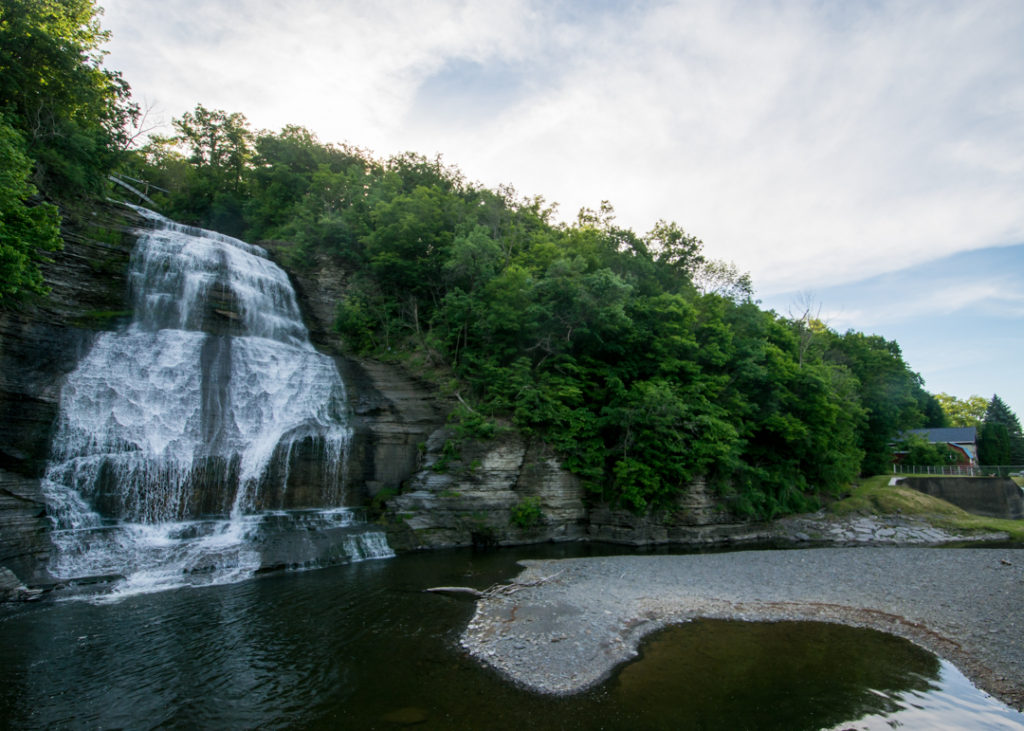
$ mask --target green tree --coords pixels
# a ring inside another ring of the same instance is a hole
[[[45,252],[60,249],[59,216],[56,206],[48,203],[30,204],[36,193],[35,187],[29,182],[33,164],[26,153],[22,134],[5,123],[3,115],[0,115],[0,307],[21,293],[28,291],[40,293],[45,291],[41,272],[38,267],[39,262],[45,260]]]
[[[171,121],[177,135],[167,138],[157,137],[150,142],[150,157],[175,160],[179,149],[185,150],[189,165],[181,185],[173,189],[169,202],[168,212],[175,217],[206,226],[236,236],[244,235],[247,228],[245,213],[246,191],[253,151],[253,135],[243,114],[208,109],[199,103],[193,110]]]
[[[924,390],[919,381],[919,387],[915,389],[915,393],[918,403],[918,408],[923,416],[922,426],[926,428],[942,428],[952,426],[949,419],[936,396],[930,394]]]
[[[456,236],[450,248],[448,259],[443,266],[443,275],[448,286],[470,293],[478,289],[495,276],[502,263],[502,251],[500,245],[491,238],[487,228],[477,224],[469,232]]]
[[[369,266],[374,276],[384,288],[405,301],[416,329],[420,328],[422,320],[429,318],[429,309],[441,299],[443,283],[443,266],[449,257],[448,249],[453,240],[459,217],[460,202],[457,196],[435,187],[418,186],[409,193],[402,193],[375,205],[370,213],[374,228],[367,238],[366,245]]]
[[[993,422],[985,422],[980,426],[978,438],[978,460],[983,465],[996,466],[1013,464],[1013,443],[1008,429],[1004,424]]]
[[[988,400],[978,395],[972,395],[963,400],[945,393],[938,393],[935,397],[948,419],[950,426],[961,427],[980,426],[984,420],[986,411],[988,407]]]
[[[703,241],[687,233],[674,222],[659,220],[643,240],[647,249],[652,252],[662,274],[662,285],[671,291],[678,286],[691,284],[695,273],[706,263],[703,254]]]
[[[888,470],[891,456],[889,446],[902,430],[924,427],[925,416],[921,408],[923,389],[919,375],[910,370],[904,361],[898,344],[876,335],[865,335],[852,330],[841,336],[830,335],[830,343],[824,356],[828,362],[847,367],[859,382],[860,401],[866,412],[866,417],[858,431],[858,445],[866,452],[862,470],[865,474],[877,474]]]
[[[739,303],[753,300],[753,284],[749,273],[741,273],[734,263],[717,260],[704,260],[695,269],[693,276],[694,284],[702,294],[715,294],[729,298]]]
[[[43,195],[65,205],[83,197],[97,194],[105,189],[107,174],[119,164],[130,138],[126,127],[137,118],[138,108],[130,102],[129,87],[119,73],[102,68],[102,46],[110,35],[100,27],[99,17],[102,11],[90,0],[6,0],[0,8],[0,109],[9,124],[23,133],[26,155],[36,163],[31,180]]]
[[[244,172],[251,158],[252,152],[253,136],[244,115],[238,112],[229,114],[222,110],[209,110],[199,103],[194,110],[172,121],[177,134],[175,141],[186,146],[190,152],[190,161],[198,170],[207,172],[216,184],[237,191],[241,189]]]
[[[24,292],[46,292],[38,264],[46,259],[45,252],[60,248],[60,213],[71,213],[108,187],[107,175],[124,159],[124,148],[130,142],[126,126],[137,118],[138,109],[129,101],[129,89],[119,73],[104,69],[102,45],[109,36],[99,25],[100,10],[89,0],[6,0],[0,7],[0,307]]]
[[[987,406],[979,438],[979,461],[988,465],[1015,465],[1024,464],[1024,436],[1022,436],[1021,425],[1016,415],[998,395],[993,395]]]
[[[907,433],[897,445],[897,451],[904,453],[903,464],[911,466],[946,466],[956,461],[956,455],[947,445],[930,443],[927,438],[919,434]]]

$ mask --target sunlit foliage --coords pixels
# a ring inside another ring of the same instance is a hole
[[[899,430],[926,425],[933,401],[904,362],[897,345],[872,335],[834,333],[820,323],[781,317],[754,304],[749,275],[706,256],[703,242],[672,222],[660,221],[644,236],[618,226],[610,203],[581,211],[572,225],[552,223],[552,209],[540,198],[522,198],[510,189],[489,190],[472,184],[439,160],[408,154],[381,160],[355,148],[322,144],[303,128],[290,127],[277,134],[234,135],[246,144],[246,154],[217,163],[210,152],[197,153],[196,140],[214,139],[216,125],[243,117],[199,108],[176,123],[185,151],[176,158],[153,156],[146,174],[173,192],[162,201],[170,214],[213,225],[222,210],[203,190],[231,197],[240,216],[233,232],[255,239],[289,240],[292,265],[311,268],[327,256],[348,270],[348,285],[337,307],[337,328],[353,351],[387,358],[410,354],[454,377],[460,397],[473,404],[474,419],[505,417],[526,433],[539,435],[560,452],[564,463],[596,495],[639,511],[669,504],[697,478],[705,478],[734,511],[758,517],[812,508],[822,495],[839,490],[863,468],[884,469],[892,439]],[[234,159],[244,159],[240,179]]]

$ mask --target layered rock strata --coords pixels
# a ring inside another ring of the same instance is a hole
[[[528,439],[509,429],[500,438],[487,442],[471,442],[461,448],[459,458],[444,464],[445,442],[453,437],[448,429],[440,429],[432,434],[425,444],[425,468],[414,475],[399,494],[389,499],[386,516],[391,544],[402,550],[474,545],[480,547],[550,541],[583,539],[587,537],[587,514],[584,491],[578,480],[560,467],[558,459],[540,441]]]
[[[559,458],[540,441],[507,429],[494,440],[464,443],[456,460],[445,449],[452,436],[444,422],[454,403],[424,381],[396,365],[348,356],[333,328],[336,307],[348,284],[345,270],[325,257],[309,267],[289,272],[312,342],[323,352],[332,353],[346,386],[353,434],[347,466],[348,504],[381,506],[391,542],[399,550],[593,539],[635,545],[670,543],[714,543],[757,540],[767,537],[766,529],[736,520],[720,507],[701,483],[694,484],[671,509],[641,517],[603,504],[560,466]],[[111,207],[98,210],[91,225],[65,231],[65,246],[44,269],[51,294],[0,314],[0,471],[0,561],[21,583],[45,584],[49,522],[38,481],[45,469],[58,413],[61,386],[100,332],[124,327],[131,318],[128,267],[134,241],[131,231],[145,222],[129,209]],[[288,499],[306,504],[303,475],[316,475],[317,443],[298,447],[288,487]],[[203,330],[228,335],[238,326],[231,292],[213,298],[203,318]],[[199,514],[224,512],[222,503],[211,492],[195,510]],[[286,264],[287,245],[261,242],[278,262]]]

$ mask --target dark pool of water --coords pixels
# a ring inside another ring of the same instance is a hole
[[[743,729],[890,728],[895,722],[905,728],[1024,728],[1023,718],[971,687],[953,667],[906,641],[877,632],[813,623],[757,624],[699,621],[666,630],[646,640],[640,656],[599,688],[568,698],[543,697],[516,688],[459,651],[457,639],[474,609],[474,603],[421,592],[427,586],[459,584],[481,588],[515,575],[517,558],[588,554],[601,549],[573,546],[551,546],[476,554],[466,551],[441,552],[300,573],[271,575],[237,584],[135,596],[113,604],[53,600],[0,614],[0,726],[15,728],[87,727],[92,728],[393,728],[414,724],[421,728],[556,729],[720,728]]]

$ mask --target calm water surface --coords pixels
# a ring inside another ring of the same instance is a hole
[[[414,724],[419,728],[795,729],[842,728],[1024,728],[1024,717],[974,689],[953,667],[912,644],[878,632],[811,623],[756,624],[700,621],[666,630],[646,640],[639,660],[626,665],[602,687],[570,698],[547,698],[518,689],[461,653],[456,640],[473,612],[474,603],[421,592],[428,586],[458,584],[482,588],[515,575],[517,558],[586,554],[600,549],[549,546],[489,553],[441,552],[300,573],[272,575],[237,584],[135,596],[115,604],[96,605],[79,600],[20,607],[0,616],[0,725],[12,728],[86,727],[91,728],[394,728]]]

